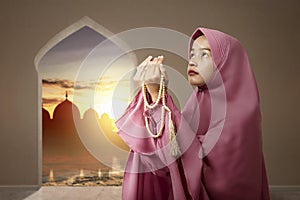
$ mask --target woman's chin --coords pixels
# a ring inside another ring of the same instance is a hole
[[[194,86],[198,86],[199,87],[205,84],[206,83],[202,80],[196,79],[193,77],[188,77],[188,82],[189,80],[190,85]]]

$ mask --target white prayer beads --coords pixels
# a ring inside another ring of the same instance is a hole
[[[172,113],[170,109],[166,104],[166,98],[165,89],[166,91],[164,76],[161,76],[159,89],[158,96],[156,100],[153,105],[150,105],[147,100],[147,89],[145,83],[143,83],[143,89],[144,107],[144,111],[148,109],[153,109],[157,107],[161,98],[162,98],[161,120],[160,128],[158,132],[159,133],[154,133],[150,130],[149,125],[148,119],[146,116],[144,117],[145,121],[146,128],[148,132],[153,138],[157,138],[161,136],[162,134],[165,123],[165,110],[168,112],[169,116],[169,137],[171,144],[170,148],[172,157],[173,156],[179,156],[181,153],[179,146],[177,142],[174,127],[172,120]]]

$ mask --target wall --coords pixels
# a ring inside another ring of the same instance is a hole
[[[185,1],[137,0],[109,1],[91,0],[87,1],[73,0],[56,1],[50,0],[28,0],[24,1],[12,0],[1,0],[0,5],[0,23],[1,27],[0,48],[0,89],[1,93],[0,140],[1,175],[0,180],[0,185],[39,185],[39,153],[38,148],[41,143],[41,137],[39,136],[38,113],[39,98],[38,77],[34,64],[34,58],[41,48],[56,34],[80,19],[84,16],[88,16],[115,34],[135,27],[153,26],[169,28],[190,35],[197,26],[204,26],[221,30],[234,36],[240,40],[247,49],[258,83],[261,99],[261,105],[263,117],[263,128],[264,150],[270,185],[300,185],[300,161],[299,157],[300,147],[297,143],[300,139],[299,108],[299,81],[298,57],[300,43],[299,33],[300,2],[295,0],[275,1],[241,0]],[[139,61],[144,58],[140,56]],[[182,68],[184,74],[185,67]]]

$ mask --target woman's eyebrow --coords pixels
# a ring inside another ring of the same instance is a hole
[[[211,49],[209,48],[199,48],[196,50],[206,50],[211,51]],[[192,48],[191,51],[194,51],[196,49]]]

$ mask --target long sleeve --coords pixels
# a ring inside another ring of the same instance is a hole
[[[123,199],[139,200],[154,199],[159,200],[170,199],[179,200],[186,199],[185,185],[182,179],[183,175],[183,171],[178,168],[177,157],[172,156],[170,152],[169,124],[165,123],[163,131],[161,136],[157,138],[153,138],[148,132],[145,126],[145,116],[149,118],[149,127],[154,131],[160,129],[161,119],[163,119],[167,122],[169,115],[165,114],[164,118],[161,117],[161,111],[162,107],[158,105],[157,109],[144,111],[143,98],[141,91],[139,91],[130,104],[124,114],[116,123],[119,130],[118,133],[123,140],[127,143],[131,150],[127,163],[125,171],[122,192]],[[170,96],[167,93],[166,98],[166,104],[172,111],[172,119],[174,122],[175,127],[177,127],[177,123],[180,123],[180,112],[176,107]]]

